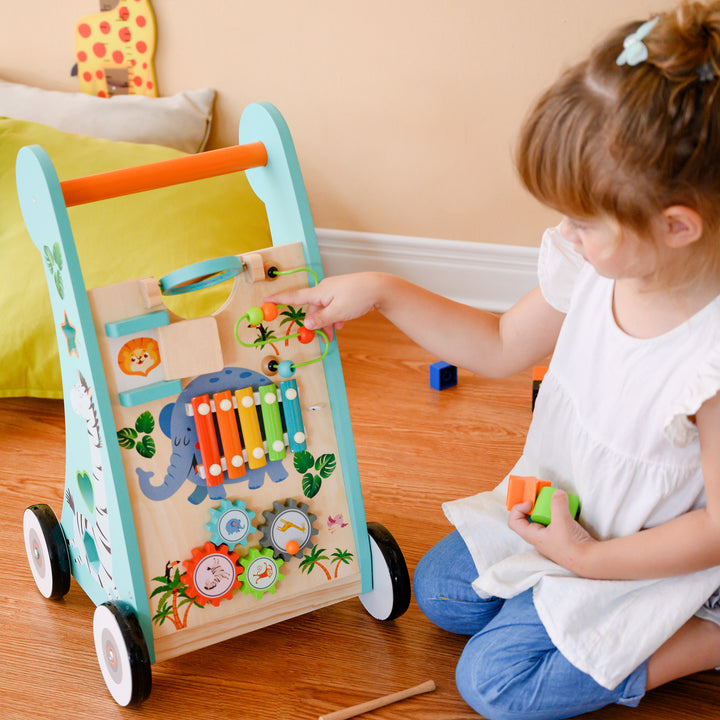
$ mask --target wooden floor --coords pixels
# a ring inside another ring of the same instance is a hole
[[[23,399],[0,400],[0,718],[4,720],[112,718],[129,717],[206,719],[305,720],[434,678],[438,690],[371,713],[368,717],[389,720],[462,720],[477,717],[462,701],[454,685],[454,666],[466,640],[432,627],[413,602],[405,615],[389,624],[379,623],[366,614],[358,599],[349,601],[153,666],[153,693],[139,710],[120,709],[108,695],[98,667],[92,640],[92,604],[75,583],[62,602],[45,601],[36,590],[25,557],[21,528],[22,510],[31,503],[46,502],[60,512],[64,470],[63,412],[61,402]],[[341,332],[340,343],[368,518],[386,525],[402,547],[411,573],[423,553],[451,529],[440,510],[442,501],[491,488],[509,471],[519,453],[530,419],[531,378],[527,373],[502,382],[484,380],[460,371],[458,387],[439,392],[428,387],[428,365],[435,360],[398,334],[383,318],[374,315],[350,324]],[[652,692],[636,710],[614,706],[587,716],[592,719],[621,718],[668,720],[720,718],[720,676],[709,671]]]

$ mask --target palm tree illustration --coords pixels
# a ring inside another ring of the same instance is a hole
[[[316,565],[320,567],[324,572],[328,580],[332,579],[330,572],[328,570],[320,561],[329,559],[327,555],[322,555],[326,550],[315,545],[312,548],[309,554],[305,555],[304,559],[301,561],[300,565],[301,571],[310,574]]]
[[[342,564],[349,564],[352,560],[354,556],[351,552],[347,550],[342,550],[337,547],[331,556],[332,560],[331,564],[335,566],[334,577],[337,578],[339,569]]]
[[[161,595],[158,604],[157,612],[151,620],[161,626],[169,617],[177,630],[187,627],[187,619],[190,608],[194,605],[204,607],[194,599],[186,595],[187,586],[183,583],[179,570],[176,569],[172,579],[169,578],[169,571],[166,575],[153,578],[153,582],[157,582],[161,584],[151,593],[150,598]],[[180,612],[185,605],[184,612]]]
[[[289,343],[289,337],[292,333],[293,327],[295,326],[302,327],[306,312],[301,308],[295,308],[292,306],[285,306],[288,308],[279,314],[284,318],[280,323],[281,327],[283,325],[289,324],[285,338],[285,346],[287,347]]]
[[[266,328],[263,324],[257,325],[258,339],[256,346],[262,348],[269,344],[272,348],[275,354],[279,356],[279,352],[273,343],[279,341],[281,338],[276,337],[271,329]]]

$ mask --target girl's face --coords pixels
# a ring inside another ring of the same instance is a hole
[[[655,272],[657,261],[657,254],[652,243],[642,239],[633,231],[605,218],[579,219],[564,217],[559,228],[561,233],[573,246],[576,251],[595,268],[599,275],[613,279],[628,278],[648,278]]]

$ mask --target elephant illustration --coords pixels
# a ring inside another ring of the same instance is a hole
[[[185,388],[176,401],[164,407],[159,416],[159,424],[162,430],[172,441],[173,450],[164,480],[158,485],[151,483],[152,473],[136,468],[141,491],[151,500],[160,501],[173,497],[187,479],[197,486],[187,499],[193,504],[200,504],[208,495],[212,500],[224,498],[226,494],[224,483],[233,482],[248,482],[248,490],[262,487],[266,473],[273,482],[280,482],[288,477],[288,473],[280,460],[270,461],[263,467],[249,470],[241,478],[229,479],[225,473],[223,483],[209,486],[196,470],[201,461],[196,427],[193,418],[186,415],[185,406],[196,396],[230,390],[235,390],[251,386],[256,390],[258,386],[272,383],[267,377],[257,372],[237,367],[226,367],[222,371],[198,376]]]

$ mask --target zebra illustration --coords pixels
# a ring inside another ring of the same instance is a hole
[[[118,591],[113,581],[110,533],[101,449],[102,445],[99,420],[91,389],[82,374],[78,372],[79,382],[72,387],[70,394],[70,404],[74,412],[86,422],[92,468],[91,479],[95,519],[93,524],[77,509],[69,488],[66,492],[66,500],[74,516],[74,537],[73,546],[78,549],[87,548],[86,535],[91,538],[97,553],[97,558],[89,558],[86,552],[81,552],[81,560],[86,566],[95,580],[106,593],[118,597]]]

